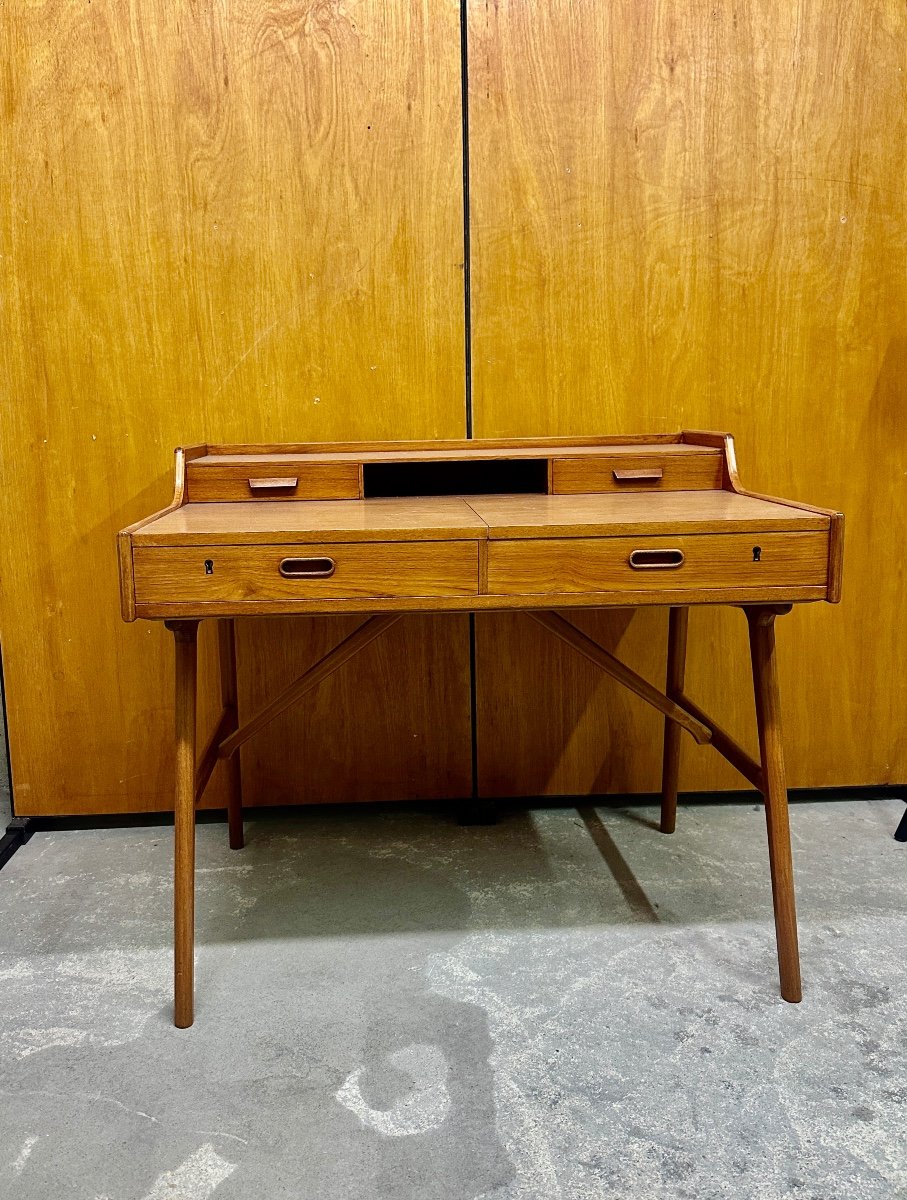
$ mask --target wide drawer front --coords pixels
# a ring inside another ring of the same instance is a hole
[[[746,534],[707,534],[672,537],[642,537],[533,539],[490,541],[488,548],[488,593],[512,595],[618,591],[644,592],[661,590],[737,588],[824,585],[827,578],[828,534],[823,532]]]
[[[307,600],[396,597],[439,597],[475,595],[478,584],[478,547],[475,541],[427,542],[257,545],[135,548],[134,556],[136,603],[197,603],[231,601]]]

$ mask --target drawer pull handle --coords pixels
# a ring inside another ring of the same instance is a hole
[[[289,579],[302,579],[325,578],[332,576],[335,570],[335,561],[329,557],[321,557],[319,558],[286,558],[281,561],[279,567],[279,572],[282,577]]]
[[[663,469],[659,467],[654,468],[636,469],[613,469],[613,476],[616,482],[651,481],[659,481],[663,479]]]
[[[638,549],[630,553],[629,564],[633,569],[654,569],[679,568],[684,562],[684,552],[679,549]]]
[[[249,478],[248,483],[249,487],[253,492],[258,491],[288,491],[295,490],[298,485],[298,477],[277,477],[273,478]]]

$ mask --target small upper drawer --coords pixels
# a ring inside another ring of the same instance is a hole
[[[135,594],[137,604],[197,604],[228,602],[356,599],[361,598],[442,597],[475,595],[478,588],[478,547],[475,541],[444,542],[336,543],[170,547],[136,547],[134,551]]]
[[[722,487],[723,459],[719,450],[704,450],[679,453],[604,454],[584,457],[554,458],[552,462],[552,492],[556,494],[572,494],[659,490],[675,491],[717,489]]]
[[[512,595],[625,591],[642,592],[743,588],[759,589],[826,585],[828,573],[828,532],[802,532],[701,534],[661,537],[657,536],[541,539],[536,538],[490,541],[488,552],[488,593]]]
[[[187,498],[190,502],[268,500],[291,500],[358,499],[360,495],[359,465],[355,462],[265,462],[196,464],[191,461],[187,465]]]

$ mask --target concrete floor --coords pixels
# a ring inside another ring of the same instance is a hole
[[[196,1027],[179,1032],[170,1025],[170,830],[158,828],[38,833],[0,875],[0,1196],[24,1200],[347,1200],[783,1200],[886,1200],[907,1196],[907,847],[891,839],[904,805],[891,800],[796,805],[793,814],[805,984],[804,1004],[790,1007],[778,999],[763,816],[753,805],[685,807],[673,839],[654,831],[652,810],[554,809],[507,813],[496,828],[459,828],[441,811],[359,809],[249,822],[247,850],[231,854],[221,825],[200,827],[198,1006]]]

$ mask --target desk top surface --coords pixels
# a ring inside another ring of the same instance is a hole
[[[456,497],[377,498],[360,500],[189,503],[164,514],[145,525],[134,535],[137,545],[155,545],[280,542],[297,538],[310,542],[322,540],[383,541],[601,536],[640,533],[685,533],[753,530],[804,531],[828,528],[828,518],[819,513],[768,500],[722,491],[694,491],[651,494],[503,495]]]

